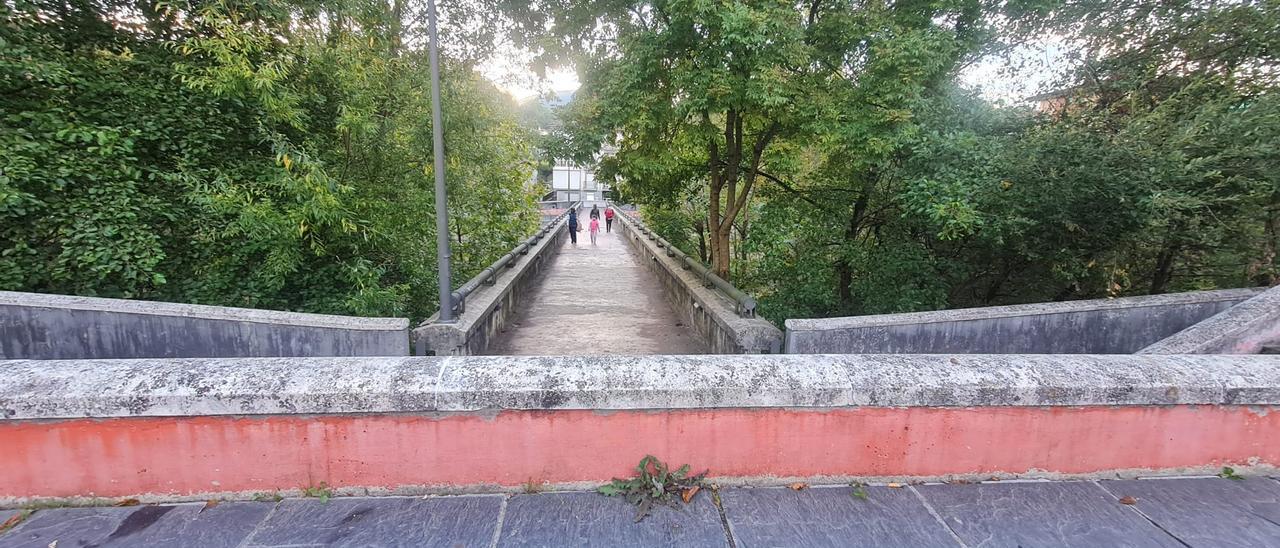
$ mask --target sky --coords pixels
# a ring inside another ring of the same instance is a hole
[[[962,70],[959,79],[964,86],[979,90],[988,101],[1005,104],[1020,104],[1028,97],[1048,91],[1059,70],[1065,66],[1065,49],[1059,41],[1050,39],[1040,43],[1020,46],[1010,55],[1011,64],[997,58],[984,58]],[[532,54],[509,46],[500,49],[498,54],[478,67],[481,73],[514,98],[521,102],[548,92],[574,91],[581,85],[577,75],[571,68],[549,70],[546,79],[540,78],[528,68]]]
[[[483,75],[518,101],[524,101],[547,92],[574,91],[581,86],[575,70],[567,69],[549,70],[545,79],[540,78],[529,68],[532,55],[525,51],[510,46],[500,47],[498,53],[492,58],[479,65],[478,69]]]

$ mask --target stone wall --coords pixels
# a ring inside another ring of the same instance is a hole
[[[714,353],[731,354],[776,354],[781,352],[782,332],[766,320],[759,318],[742,318],[736,311],[734,301],[712,287],[705,286],[697,276],[685,269],[660,246],[636,228],[626,213],[617,216],[620,236],[629,243],[650,271],[661,283],[667,301],[679,317],[696,332]]]
[[[786,353],[971,353],[1122,354],[1133,353],[1249,299],[1260,292],[1254,289],[1235,289],[1149,296],[962,309],[928,312],[817,319],[794,319],[786,321]]]
[[[1244,355],[708,355],[704,356],[283,358],[15,361],[0,363],[0,446],[22,449],[0,452],[0,506],[47,498],[84,496],[203,500],[325,484],[344,492],[403,493],[512,490],[527,482],[585,486],[628,475],[643,454],[710,472],[715,481],[762,484],[792,481],[919,480],[1143,476],[1216,472],[1226,465],[1257,473],[1274,472],[1280,453],[1280,356]]]
[[[407,318],[365,318],[156,302],[10,292],[0,292],[0,359],[161,358],[311,356],[401,356],[409,354]]]
[[[550,231],[515,261],[499,272],[492,285],[483,285],[466,298],[464,311],[458,315],[454,323],[444,324],[438,323],[438,315],[434,315],[412,331],[416,355],[479,355],[485,352],[494,336],[500,333],[523,304],[539,275],[550,263],[568,238],[567,217],[561,217]]]

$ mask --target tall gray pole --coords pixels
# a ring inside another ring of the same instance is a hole
[[[451,258],[445,177],[445,163],[441,107],[436,8],[434,0],[428,0],[429,44],[429,60],[431,76],[433,143],[434,154],[435,200],[437,235],[438,269],[440,310],[438,316],[438,323],[450,323],[454,322],[451,298],[451,281],[450,262]]]

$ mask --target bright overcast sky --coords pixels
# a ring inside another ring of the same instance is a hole
[[[549,70],[546,79],[539,78],[530,68],[531,55],[524,51],[509,46],[500,48],[493,58],[479,65],[478,70],[486,77],[517,100],[523,101],[546,92],[574,91],[581,87],[577,75],[572,69]]]
[[[964,86],[980,90],[988,100],[1006,103],[1017,103],[1030,96],[1047,91],[1058,72],[1066,66],[1063,49],[1059,43],[1052,40],[1047,43],[1019,47],[1014,53],[1014,59],[1023,65],[1021,69],[1013,70],[1001,59],[988,58],[972,65],[961,72],[959,80]],[[526,52],[508,47],[501,48],[498,54],[478,67],[481,73],[517,100],[523,101],[547,92],[574,91],[580,87],[579,79],[572,69],[549,70],[546,79],[538,78],[529,67],[531,56]]]

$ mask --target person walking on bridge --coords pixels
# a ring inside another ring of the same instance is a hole
[[[615,214],[614,210],[611,206],[607,206],[604,212],[604,216],[606,224],[606,232],[611,232],[612,223]]]
[[[600,213],[597,206],[593,204],[593,206],[589,214],[589,219],[600,219]]]
[[[598,218],[592,218],[590,221],[590,241],[593,246],[597,244],[597,235],[600,227],[600,223]]]
[[[576,235],[579,230],[578,220],[575,208],[571,207],[569,211],[568,224],[568,228],[572,244],[576,245],[577,241],[577,237]]]

